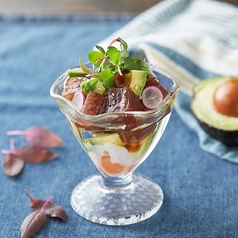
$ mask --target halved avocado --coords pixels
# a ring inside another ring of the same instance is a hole
[[[229,146],[238,145],[238,116],[229,116],[218,112],[217,107],[214,103],[214,96],[217,91],[218,87],[221,88],[226,83],[230,80],[237,80],[238,83],[238,78],[230,77],[218,77],[214,78],[211,78],[203,80],[197,84],[194,88],[194,96],[191,102],[191,110],[203,129],[214,138],[220,141]],[[233,106],[234,108],[238,108],[238,89],[233,96],[233,102],[228,106]],[[229,100],[228,94],[224,94],[224,98]]]

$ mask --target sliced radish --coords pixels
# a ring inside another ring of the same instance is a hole
[[[163,94],[159,87],[155,86],[149,86],[145,88],[144,89],[142,93],[142,102],[144,106],[148,109],[153,109],[155,108],[162,102],[163,98]]]
[[[72,99],[72,102],[75,103],[78,108],[78,109],[82,110],[81,109],[84,104],[86,97],[86,95],[81,91],[76,91],[78,92],[74,93],[74,95]]]

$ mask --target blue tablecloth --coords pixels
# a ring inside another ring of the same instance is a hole
[[[53,150],[59,155],[55,161],[39,164],[26,164],[22,173],[15,177],[9,177],[0,169],[0,237],[7,238],[20,237],[20,227],[24,218],[31,213],[28,199],[22,190],[27,189],[32,196],[45,199],[52,195],[52,201],[64,208],[67,214],[67,222],[50,219],[33,237],[55,238],[68,237],[93,237],[97,238],[104,237],[122,238],[139,237],[190,237],[205,238],[214,237],[238,237],[238,168],[237,164],[222,160],[213,155],[202,150],[199,146],[197,135],[183,123],[174,109],[168,125],[161,140],[149,158],[138,168],[137,172],[149,177],[160,185],[164,193],[164,202],[161,208],[153,217],[140,223],[128,226],[118,227],[106,226],[92,223],[78,216],[71,207],[70,198],[72,190],[81,180],[97,172],[95,167],[83,151],[69,129],[66,120],[49,94],[50,87],[57,77],[69,67],[77,65],[79,58],[86,60],[86,54],[95,44],[104,39],[131,20],[130,16],[124,18],[116,17],[94,17],[29,19],[19,18],[3,18],[0,22],[0,95],[0,149],[9,149],[10,138],[5,134],[9,130],[23,130],[35,125],[54,131],[64,140],[63,146]],[[14,137],[17,149],[27,143],[20,137]]]

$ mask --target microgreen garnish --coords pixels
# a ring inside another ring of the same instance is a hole
[[[128,50],[128,46],[126,42],[119,37],[112,41],[106,49],[100,46],[96,45],[96,50],[91,51],[88,55],[88,59],[95,69],[89,69],[80,59],[80,66],[84,72],[93,77],[93,83],[91,79],[86,81],[82,84],[81,88],[83,92],[87,94],[91,91],[93,91],[97,84],[96,83],[101,81],[103,85],[106,89],[115,86],[114,76],[118,73],[122,75],[124,70],[139,70],[146,71],[149,76],[150,70],[149,64],[146,61],[130,57],[130,53]],[[112,46],[116,43],[119,43],[119,47]]]
[[[80,61],[80,65],[83,71],[88,74],[91,75],[95,76],[99,76],[99,73],[98,73],[91,69],[85,66],[85,65],[82,61],[81,59]]]

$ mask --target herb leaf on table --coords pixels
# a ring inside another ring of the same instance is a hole
[[[13,138],[10,142],[10,151],[4,150],[2,150],[2,153],[7,155],[3,158],[2,163],[2,167],[4,172],[9,176],[15,176],[22,172],[24,166],[24,162],[20,157],[15,154],[15,144]]]
[[[20,149],[15,149],[14,141],[13,138],[10,142],[10,150],[1,150],[2,154],[6,155],[2,161],[2,167],[4,172],[9,176],[15,176],[22,172],[25,162],[32,163],[40,163],[49,161],[54,160],[57,156],[57,154],[47,149],[46,147],[58,147],[62,145],[63,141],[60,137],[53,132],[42,128],[38,126],[33,126],[24,131],[15,130],[13,131],[7,131],[7,135],[11,136],[16,135],[23,135],[30,144],[19,148]]]
[[[47,220],[47,218],[44,209],[45,207],[49,202],[52,198],[52,196],[50,196],[45,202],[41,208],[36,210],[26,217],[23,222],[20,231],[21,229],[21,238],[28,238],[32,236],[44,225]]]
[[[38,126],[34,126],[29,128],[24,131],[16,130],[7,132],[7,135],[23,135],[25,138],[31,145],[41,147],[46,147],[50,148],[57,147],[61,146],[63,142],[61,138],[53,132],[45,129]]]
[[[4,172],[9,176],[15,176],[19,174],[23,170],[24,166],[24,161],[16,157],[16,156],[12,154],[8,154],[3,158],[2,163],[2,167]]]
[[[64,210],[58,205],[54,203],[50,202],[48,202],[44,209],[46,214],[47,215],[51,217],[55,217],[59,218],[63,221],[65,222],[66,220],[66,214]],[[45,202],[44,200],[39,200],[41,199],[31,197],[27,190],[25,189],[24,191],[29,198],[30,200],[30,207],[34,210],[36,210],[42,207]]]
[[[21,238],[28,238],[35,234],[46,222],[47,220],[47,216],[60,218],[61,220],[65,222],[66,220],[66,215],[65,211],[61,207],[54,203],[50,201],[53,197],[51,196],[45,201],[31,196],[25,188],[24,191],[27,196],[30,200],[30,206],[34,211],[24,219],[20,229],[21,231]]]
[[[30,163],[40,163],[53,160],[54,159],[57,157],[57,154],[46,149],[34,146],[24,146],[15,151],[15,155],[22,159],[24,161]]]

